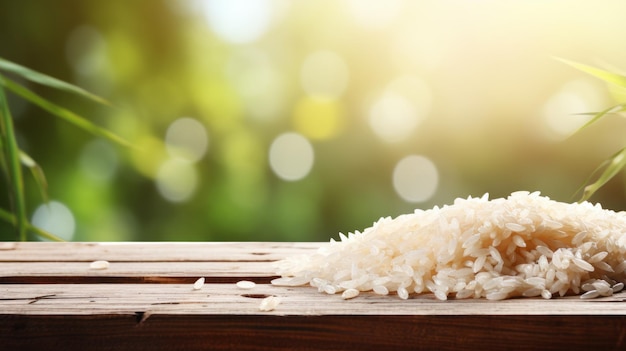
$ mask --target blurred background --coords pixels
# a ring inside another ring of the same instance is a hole
[[[137,148],[126,148],[93,136],[8,93],[21,147],[40,163],[48,179],[51,202],[45,207],[30,175],[26,173],[29,216],[34,223],[66,239],[78,241],[326,241],[338,233],[364,229],[380,218],[451,203],[457,197],[489,195],[494,199],[518,190],[538,190],[557,201],[578,201],[577,189],[600,163],[624,145],[625,120],[612,116],[577,135],[570,136],[587,118],[576,113],[599,111],[615,103],[615,96],[605,84],[554,59],[560,57],[616,71],[626,69],[625,20],[626,1],[456,1],[199,0],[0,0],[0,57],[81,86],[111,101],[114,107],[103,107],[73,96],[23,82],[39,94],[130,140]],[[591,199],[615,210],[626,209],[624,178],[618,176]],[[13,241],[16,232],[6,223],[0,223],[0,239]],[[5,187],[0,198],[2,208],[9,208]]]

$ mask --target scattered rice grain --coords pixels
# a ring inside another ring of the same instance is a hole
[[[462,289],[456,293],[456,299],[465,299],[473,296],[474,295],[474,291],[470,289]],[[447,296],[446,297],[447,299]]]
[[[406,288],[402,287],[400,287],[397,289],[397,293],[400,298],[405,300],[408,299],[409,295],[409,294]]]
[[[388,295],[389,293],[389,292],[388,288],[383,285],[377,285],[372,288],[373,292],[379,295]]]
[[[281,298],[276,296],[269,296],[265,298],[260,302],[259,309],[261,311],[268,312],[274,310],[281,302]]]
[[[351,299],[358,296],[360,292],[359,290],[351,288],[346,290],[342,293],[342,298],[345,299]]]
[[[331,295],[336,293],[337,291],[337,289],[332,285],[328,284],[323,287],[323,291],[326,293]]]
[[[205,283],[205,278],[203,277],[201,277],[194,282],[193,286],[193,290],[201,290]]]
[[[110,264],[108,261],[104,260],[97,260],[99,261],[94,261],[90,263],[90,269],[95,270],[101,270],[108,269],[110,265]]]
[[[257,284],[251,281],[243,280],[237,282],[236,285],[239,289],[247,289],[245,290],[253,289],[256,285]]]
[[[596,298],[600,296],[600,293],[596,290],[590,290],[580,296],[581,299],[591,299]]]

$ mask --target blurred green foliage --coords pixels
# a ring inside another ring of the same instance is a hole
[[[568,201],[588,174],[623,142],[619,136],[606,137],[606,132],[624,126],[620,119],[602,121],[586,132],[566,139],[567,131],[557,130],[552,115],[598,111],[614,97],[604,94],[604,87],[551,59],[553,55],[590,63],[599,58],[620,64],[626,59],[626,51],[616,33],[626,29],[619,16],[625,6],[617,2],[605,7],[578,1],[576,6],[500,1],[383,2],[383,7],[355,1],[297,1],[75,0],[0,0],[0,56],[92,91],[110,101],[114,107],[104,107],[68,94],[20,81],[29,88],[129,140],[137,148],[129,150],[85,133],[8,93],[19,146],[40,163],[48,178],[50,199],[69,208],[74,225],[68,238],[76,241],[123,240],[325,241],[333,235],[367,227],[380,217],[449,203],[455,198],[490,193],[492,197],[505,196],[515,190],[537,190],[557,200]],[[608,208],[625,209],[623,180],[614,178],[594,198]],[[422,156],[436,166],[435,183],[419,168],[397,176],[400,161],[411,155]],[[304,163],[305,175],[288,181],[271,162],[286,157],[287,165]],[[26,177],[27,215],[34,217],[42,202],[31,177]],[[233,17],[249,21],[243,27],[257,32],[232,32],[227,11],[216,4],[243,4]],[[272,156],[271,147],[284,133],[295,133],[297,144]],[[0,223],[0,240],[14,240],[14,232],[7,223]],[[192,153],[180,155],[175,144],[192,145]],[[310,171],[306,169],[307,144],[314,154]],[[8,197],[0,192],[0,206],[8,209]],[[431,195],[420,184],[434,187]]]

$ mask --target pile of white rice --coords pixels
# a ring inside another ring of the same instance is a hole
[[[283,277],[272,281],[276,285],[296,286],[308,284],[327,294],[341,293],[345,299],[356,297],[361,292],[369,291],[382,295],[395,294],[405,300],[412,294],[433,293],[440,301],[449,298],[483,298],[498,300],[519,296],[529,297],[540,296],[547,299],[568,294],[582,294],[582,298],[609,296],[623,288],[626,276],[626,213],[602,209],[600,204],[556,202],[537,193],[515,192],[507,198],[489,200],[487,195],[480,198],[457,199],[453,204],[403,215],[396,218],[382,218],[361,233],[357,231],[346,236],[340,233],[341,242],[334,241],[310,255],[290,257],[277,263],[277,273]]]

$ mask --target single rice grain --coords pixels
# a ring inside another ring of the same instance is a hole
[[[257,284],[251,281],[243,280],[237,282],[236,285],[239,289],[250,290],[248,289],[253,289],[256,285]]]
[[[265,312],[273,311],[281,302],[281,298],[276,296],[268,296],[261,301],[259,306],[259,310]]]
[[[205,283],[205,278],[203,277],[201,277],[194,282],[193,286],[193,290],[201,290]]]
[[[110,265],[110,264],[108,261],[104,260],[97,260],[99,261],[94,261],[90,263],[90,269],[95,270],[101,270],[108,269]]]
[[[342,298],[348,300],[346,299],[351,299],[356,297],[359,295],[360,291],[356,289],[353,288],[345,290],[342,294]]]

